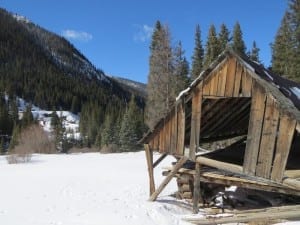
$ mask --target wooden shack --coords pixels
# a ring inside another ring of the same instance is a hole
[[[150,200],[155,200],[164,187],[178,172],[187,161],[195,162],[195,167],[190,172],[194,177],[194,188],[192,196],[194,204],[194,211],[198,211],[198,204],[200,197],[200,182],[218,183],[243,187],[289,194],[300,195],[300,84],[293,82],[275,74],[258,63],[250,60],[247,56],[237,54],[231,49],[226,49],[209,68],[202,72],[198,78],[192,82],[188,88],[180,93],[172,110],[156,124],[155,128],[144,136],[142,141],[145,145],[150,181]],[[155,187],[153,175],[153,170],[166,155],[173,155],[178,161],[160,186]],[[153,151],[161,153],[161,157],[153,163]],[[209,173],[200,168],[211,168]],[[209,151],[205,150],[205,145],[211,146]],[[222,146],[212,143],[222,143]]]

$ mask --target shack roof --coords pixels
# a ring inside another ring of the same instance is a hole
[[[192,82],[188,88],[184,90],[177,96],[175,104],[173,108],[185,97],[191,95],[192,91],[201,81],[205,79],[212,74],[211,72],[217,68],[227,57],[235,57],[238,62],[245,67],[251,76],[268,92],[277,100],[281,109],[286,112],[300,123],[300,84],[296,82],[287,79],[274,73],[259,63],[251,60],[250,58],[245,55],[241,55],[237,53],[231,48],[226,48],[217,58],[207,69],[203,70],[197,78]],[[154,128],[154,130],[150,131],[142,138],[141,142],[146,143],[151,133],[155,131],[163,123],[165,118],[161,118]]]

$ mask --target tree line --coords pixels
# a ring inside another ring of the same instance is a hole
[[[209,29],[206,43],[204,47],[202,43],[200,25],[197,25],[195,31],[195,45],[192,57],[192,63],[191,68],[184,54],[182,43],[180,41],[173,46],[172,47],[170,30],[168,26],[161,24],[161,22],[157,20],[150,45],[149,70],[147,89],[148,95],[146,103],[146,110],[145,115],[147,124],[151,130],[153,129],[155,124],[166,115],[175,101],[177,95],[188,86],[190,82],[198,77],[203,69],[207,68],[229,44],[238,54],[247,54],[252,60],[259,61],[259,49],[254,40],[252,48],[249,52],[246,52],[246,46],[244,42],[242,30],[238,21],[233,28],[232,37],[228,28],[223,23],[220,27],[220,31],[218,34],[215,27],[212,23]]]
[[[207,39],[205,45],[202,44],[200,25],[196,25],[195,34],[195,43],[190,70],[189,64],[184,55],[184,51],[180,41],[172,47],[170,30],[168,26],[164,25],[157,21],[154,30],[150,46],[149,69],[147,89],[148,93],[145,116],[147,125],[152,129],[157,122],[166,115],[175,101],[177,95],[193,80],[197,78],[204,69],[208,67],[227,46],[231,46],[234,51],[239,54],[246,55],[252,60],[260,63],[259,53],[260,49],[258,48],[257,44],[254,40],[251,47],[248,51],[246,45],[243,39],[243,33],[239,22],[236,22],[231,33],[225,24],[221,24],[219,33],[217,33],[216,28],[213,24],[209,27]],[[272,64],[269,68],[278,74],[298,82],[300,81],[300,0],[289,0],[289,4],[276,35],[274,42],[271,46],[272,54]]]

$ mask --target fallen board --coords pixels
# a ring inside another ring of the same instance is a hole
[[[194,224],[203,225],[215,224],[238,223],[243,223],[257,221],[271,221],[277,219],[300,219],[300,205],[291,205],[293,206],[288,206],[274,207],[259,209],[234,212],[231,214],[225,213],[227,214],[208,214],[204,217],[198,218],[192,217],[194,218],[183,218],[183,220],[187,221]]]

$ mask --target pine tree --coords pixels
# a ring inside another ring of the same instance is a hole
[[[184,55],[184,50],[183,50],[181,42],[180,41],[174,50],[173,55],[174,59],[173,60],[173,65],[174,73],[172,77],[171,84],[171,88],[172,92],[171,97],[175,99],[179,93],[187,87],[189,82],[189,76],[188,78],[189,72],[189,65]]]
[[[216,32],[215,26],[213,25],[211,25],[209,29],[208,36],[206,44],[204,62],[204,67],[207,68],[217,57],[220,51],[219,48],[219,44]]]
[[[147,91],[148,95],[146,105],[146,121],[150,129],[152,129],[159,119],[165,116],[173,104],[175,99],[172,99],[171,94],[170,80],[171,80],[173,72],[172,67],[172,50],[170,42],[170,34],[169,30],[167,26],[162,26],[158,20],[157,22],[152,36],[152,40],[150,48],[149,71],[147,87]]]
[[[237,53],[241,54],[245,54],[246,48],[245,44],[243,40],[243,34],[239,22],[236,22],[236,23],[233,30],[233,40],[232,47]]]
[[[108,112],[105,117],[104,123],[102,128],[101,137],[101,146],[105,146],[107,147],[112,144],[113,144],[113,121],[112,117]]]
[[[257,46],[255,41],[253,41],[252,49],[251,50],[248,55],[251,60],[258,62],[260,62],[259,56],[259,52],[260,50]]]
[[[121,126],[120,135],[120,146],[122,151],[134,151],[139,149],[138,141],[142,135],[141,132],[139,125],[140,115],[139,109],[136,104],[134,95],[132,95],[128,108],[125,114],[124,115]]]
[[[196,26],[195,37],[195,45],[193,54],[192,59],[191,78],[191,80],[195,80],[200,74],[203,69],[204,51],[202,44],[201,37],[201,33],[200,26],[198,25]]]
[[[292,78],[293,64],[292,66],[293,56],[293,48],[292,33],[293,33],[289,23],[289,16],[288,12],[286,12],[281,22],[281,24],[279,29],[276,34],[275,41],[272,46],[272,70],[276,73],[287,76],[287,77]]]
[[[30,104],[28,105],[27,105],[24,114],[23,112],[22,123],[21,121],[22,128],[25,128],[30,125],[34,122],[34,120],[32,112],[32,105]]]
[[[219,48],[219,52],[220,50],[219,54],[225,50],[230,39],[229,37],[230,33],[228,29],[224,23],[222,25],[221,23],[220,31],[218,36]]]

